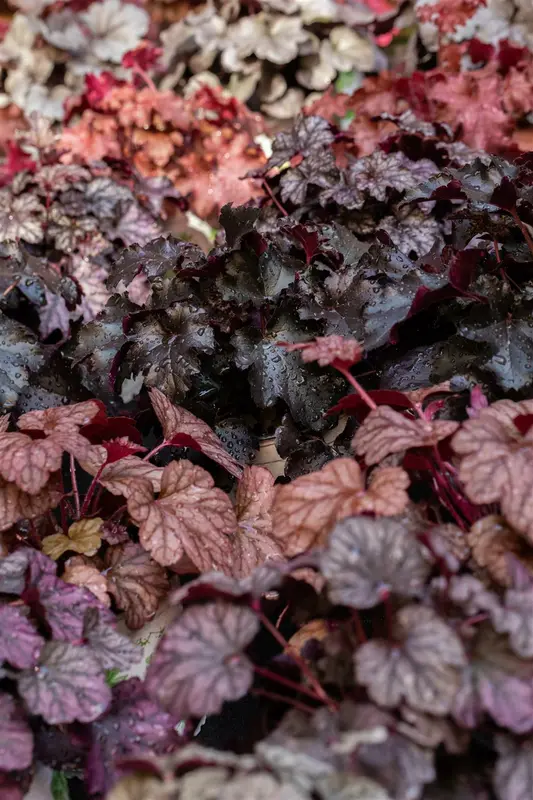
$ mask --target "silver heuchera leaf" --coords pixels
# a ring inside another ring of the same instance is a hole
[[[407,528],[405,523],[393,518],[373,518],[358,515],[340,522],[331,533],[328,545],[321,558],[321,570],[329,582],[329,592],[332,602],[356,608],[370,608],[382,602],[384,593],[392,592],[405,597],[419,594],[429,573],[430,566],[424,557],[421,547],[413,533]]]
[[[142,657],[142,649],[135,645],[127,638],[114,629],[107,619],[103,619],[98,608],[89,608],[85,615],[83,635],[91,649],[92,653],[100,663],[103,669],[110,669],[117,668],[123,670],[140,661]]]
[[[220,712],[224,701],[236,700],[245,695],[253,679],[253,665],[242,652],[254,638],[259,628],[258,618],[250,609],[221,602],[200,606],[194,606],[186,610],[166,632],[151,662],[146,679],[146,687],[149,694],[178,719],[187,716],[201,716]]]
[[[83,12],[80,17],[92,34],[90,45],[90,52],[100,60],[119,64],[125,53],[135,48],[148,30],[149,18],[146,11],[130,3],[123,3],[118,0],[103,0],[103,2],[92,3],[87,11]]]
[[[31,713],[40,715],[51,725],[75,722],[89,722],[97,718],[105,711],[111,700],[111,689],[106,685],[105,674],[98,660],[87,647],[81,647],[51,641],[44,646],[38,666],[23,672],[18,678],[19,691]]]

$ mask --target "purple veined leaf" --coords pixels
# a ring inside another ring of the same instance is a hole
[[[37,662],[44,640],[38,633],[31,621],[26,616],[21,608],[3,604],[0,608],[0,665],[4,660],[13,666],[21,669],[30,668]]]
[[[33,755],[33,735],[21,709],[17,705],[12,696],[4,693],[0,693],[0,770],[10,771],[27,769],[31,764]],[[0,796],[4,798],[0,782]]]
[[[52,575],[47,574],[31,586],[24,594],[24,599],[34,610],[41,617],[44,609],[44,619],[49,626],[55,639],[62,641],[75,643],[82,639],[84,619],[85,614],[88,608],[99,608],[101,614],[106,614],[111,625],[114,621],[114,615],[102,605],[91,591],[75,585],[66,583]]]
[[[125,612],[125,623],[131,629],[138,629],[154,615],[162,599],[167,595],[169,586],[165,568],[153,560],[140,544],[128,540],[121,544],[108,548],[105,555],[106,577],[109,591],[119,608]]]
[[[0,593],[20,595],[24,590],[28,579],[32,581],[43,575],[56,576],[56,564],[41,552],[28,548],[22,548],[9,555],[0,559]]]
[[[481,723],[484,712],[488,713],[498,725],[517,734],[523,734],[533,729],[533,666],[531,662],[517,657],[510,649],[507,636],[498,635],[489,624],[483,623],[479,628],[468,652],[469,663],[463,671],[461,684],[456,694],[451,712],[457,723],[463,727],[474,728]]]
[[[62,724],[76,721],[91,722],[102,714],[108,706],[111,699],[111,692],[106,683],[105,674],[98,660],[87,647],[79,647],[64,643],[50,642],[43,648],[38,666],[21,673],[18,679],[19,692],[32,714],[41,715],[48,724]]]
[[[119,633],[110,622],[108,618],[103,618],[100,609],[94,607],[86,609],[83,631],[83,636],[90,648],[92,653],[99,662],[103,669],[110,669],[117,668],[123,670],[140,661],[142,657],[142,649],[134,644],[125,636]]]
[[[437,616],[432,608],[411,605],[403,607],[396,615],[393,630],[393,643],[375,638],[366,642],[355,651],[354,660],[357,681],[367,688],[369,695],[377,704],[390,708],[398,707],[403,699],[412,709],[437,715],[446,715],[452,707],[461,679],[460,668],[466,666],[466,660],[461,641],[453,629]]]
[[[414,533],[405,522],[397,518],[372,518],[364,516],[353,516],[338,523],[330,535],[327,546],[321,557],[322,572],[329,582],[329,594],[333,602],[355,608],[370,608],[382,602],[384,591],[389,591],[403,597],[416,596],[420,594],[430,570],[430,566]]]
[[[499,754],[495,769],[493,784],[498,800],[529,800],[532,795],[533,755],[533,744],[530,738],[523,741],[517,740],[509,736],[500,734],[496,738],[496,748]]]
[[[137,678],[131,678],[116,685],[112,691],[112,702],[107,712],[92,724],[93,743],[87,766],[87,780],[91,793],[103,792],[111,787],[115,777],[115,765],[117,761],[134,756],[141,757],[148,754],[162,754],[172,751],[180,741],[175,731],[176,719],[164,711],[147,695],[143,683]]]
[[[283,580],[286,561],[270,559],[255,569],[252,574],[244,578],[238,579],[226,575],[220,572],[208,572],[203,574],[179,588],[170,596],[170,602],[177,605],[194,603],[204,600],[212,600],[217,599],[230,600],[249,596],[258,599],[268,592],[279,587]]]
[[[146,687],[149,694],[178,719],[187,716],[200,716],[219,712],[224,702],[238,699],[245,695],[253,680],[253,665],[242,651],[246,648],[258,632],[259,624],[257,617],[250,609],[221,602],[188,608],[168,629],[160,643],[150,664],[146,679]]]
[[[294,156],[300,154],[306,157],[321,150],[334,142],[334,135],[328,122],[320,116],[301,116],[289,131],[279,133],[275,138],[273,144],[273,152],[266,166],[265,171],[283,164]]]

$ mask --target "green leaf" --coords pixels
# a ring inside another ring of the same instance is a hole
[[[50,788],[53,800],[70,800],[70,796],[68,782],[66,775],[62,772],[54,771],[51,779]]]
[[[352,95],[355,91],[361,87],[362,83],[362,73],[355,69],[347,72],[340,72],[335,82],[335,89],[338,94]]]
[[[119,668],[114,668],[106,670],[106,682],[111,688],[127,678],[127,676],[122,674]]]

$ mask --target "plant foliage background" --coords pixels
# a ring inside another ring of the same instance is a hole
[[[533,165],[530,128],[533,110],[533,15],[529,2],[514,0],[283,0],[219,0],[206,3],[18,0],[3,11],[0,55],[0,797],[22,800],[44,767],[52,768],[52,797],[106,800],[355,800],[530,800],[533,796],[533,320]],[[147,662],[141,632],[164,612],[162,637]]]

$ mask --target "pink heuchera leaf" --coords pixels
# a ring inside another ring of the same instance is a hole
[[[27,769],[31,764],[33,756],[33,734],[21,711],[17,706],[12,696],[5,693],[0,693],[0,770],[10,771]]]
[[[397,613],[394,628],[394,641],[372,640],[359,647],[354,656],[357,681],[366,687],[371,698],[380,705],[388,707],[397,707],[404,699],[412,709],[444,716],[451,708],[460,683],[460,673],[458,668],[465,665],[466,659],[461,642],[456,634],[431,608],[413,605],[404,607]]]
[[[23,433],[0,433],[0,473],[5,480],[14,483],[23,491],[32,495],[38,494],[47,483],[52,473],[60,469],[64,450],[62,443],[52,438],[34,440]]]
[[[494,628],[499,633],[507,633],[509,637],[509,643],[512,650],[520,657],[526,659],[533,658],[533,588],[522,590],[508,589],[505,595],[503,605],[495,605],[491,610],[491,616]]]
[[[40,516],[58,505],[61,499],[61,493],[53,488],[46,487],[36,494],[28,494],[12,483],[6,482],[0,479],[0,532],[6,530],[20,520],[33,519]]]
[[[170,626],[160,643],[150,664],[146,679],[146,687],[149,694],[178,719],[184,717],[218,713],[225,701],[236,700],[245,695],[253,680],[253,665],[242,651],[248,646],[258,632],[259,623],[255,614],[248,608],[219,602],[189,608]]]
[[[35,627],[19,607],[7,605],[2,605],[0,609],[0,663],[7,660],[12,666],[22,669],[31,667],[37,662],[44,640],[38,633]]]
[[[124,610],[126,625],[132,629],[138,629],[155,614],[162,598],[166,596],[169,587],[166,570],[155,561],[151,557],[140,544],[129,541],[107,549],[105,556],[105,563],[108,589],[120,609]]]
[[[186,553],[200,571],[217,568],[223,571],[231,570],[231,536],[238,525],[231,501],[226,493],[214,486],[214,481],[208,472],[186,460],[172,462],[164,468],[159,497],[154,499],[152,485],[146,481],[132,481],[129,488],[128,509],[131,518],[139,527],[139,541],[161,565],[174,565]]]
[[[451,435],[458,429],[459,423],[447,420],[437,420],[431,421],[409,418],[387,406],[380,406],[370,412],[356,433],[353,442],[354,449],[357,454],[364,457],[367,464],[377,464],[388,455],[416,447],[426,447],[434,445]]]
[[[89,424],[101,410],[101,406],[97,401],[89,400],[80,403],[37,411],[32,411],[24,414],[17,420],[17,426],[22,430],[40,430],[49,435],[58,432],[70,432],[77,431],[82,427]]]
[[[128,498],[132,490],[133,481],[143,480],[151,485],[154,491],[160,491],[163,469],[134,455],[127,455],[119,460],[106,464],[100,474],[99,483],[114,495],[118,495]]]
[[[259,566],[270,558],[281,558],[280,550],[272,535],[272,524],[271,509],[274,496],[274,484],[275,480],[270,471],[262,467],[253,466],[244,468],[243,476],[237,488],[235,509],[238,523],[233,539],[232,574],[240,579],[249,576]]]
[[[196,444],[196,449],[226,469],[231,474],[238,478],[242,475],[242,468],[234,458],[227,452],[219,438],[208,425],[183,408],[174,406],[158,388],[151,388],[150,393],[151,401],[155,412],[163,428],[163,433],[166,441],[170,442],[180,434],[184,434],[191,438]]]
[[[282,346],[289,352],[300,351],[302,359],[305,363],[316,362],[322,367],[338,364],[344,369],[348,369],[362,359],[363,352],[362,347],[356,340],[337,335],[331,335],[324,337],[318,337],[313,341],[302,343],[294,343],[280,342],[278,346]]]
[[[128,638],[117,631],[107,618],[103,618],[98,608],[89,608],[86,612],[84,621],[83,636],[91,649],[91,653],[96,657],[103,669],[110,669],[117,668],[123,670],[140,661],[142,657],[142,649],[131,642]]]
[[[517,403],[507,400],[501,400],[484,409],[480,409],[476,417],[465,421],[452,441],[452,447],[461,458],[459,469],[459,477],[463,481],[467,495],[472,501],[480,504],[498,502],[508,481],[514,456],[524,447],[533,449],[533,442],[530,435],[523,436],[512,422],[518,416],[533,413],[533,401],[528,400]]]
[[[321,557],[321,571],[328,580],[330,598],[333,602],[355,608],[370,608],[382,602],[384,595],[389,592],[404,596],[417,596],[421,592],[430,571],[430,565],[424,557],[421,546],[404,521],[400,520],[359,516],[347,519],[337,525],[331,534],[326,549]]]
[[[367,512],[390,516],[402,512],[408,501],[407,488],[410,482],[407,473],[399,467],[391,467],[376,470],[373,474],[368,489],[365,488],[365,478],[357,462],[350,458],[338,458],[329,462],[320,470],[297,478],[289,484],[280,486],[277,491],[272,511],[273,521],[273,535],[286,555],[295,555],[311,548],[324,545],[335,523],[340,520],[350,516]]]
[[[102,605],[109,607],[112,602],[108,593],[108,585],[106,576],[101,573],[94,565],[90,563],[82,556],[73,556],[66,562],[64,571],[61,577],[63,581],[86,589],[93,593]]]
[[[19,691],[31,713],[40,715],[50,724],[64,724],[76,721],[89,722],[99,717],[109,704],[111,697],[111,692],[105,681],[105,674],[96,658],[87,647],[79,647],[63,643],[49,642],[44,647],[37,667],[21,673],[17,680]]]

